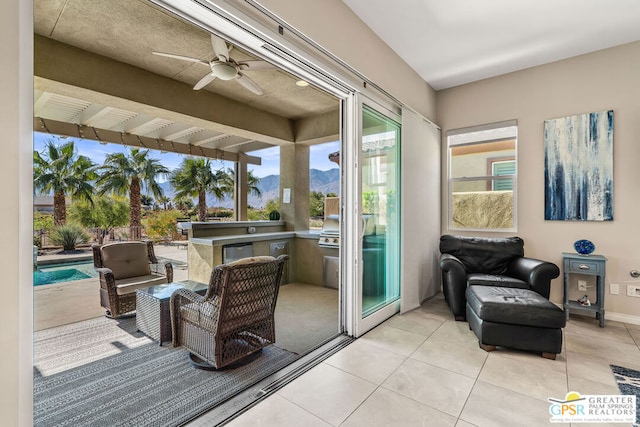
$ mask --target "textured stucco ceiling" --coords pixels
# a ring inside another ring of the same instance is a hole
[[[135,112],[140,109],[149,115],[149,109],[142,106],[144,99],[162,96],[164,89],[162,79],[184,83],[184,89],[190,88],[211,70],[207,65],[154,55],[153,51],[184,55],[209,61],[214,55],[209,34],[146,1],[136,0],[34,0],[34,31],[40,38],[36,40],[36,87],[38,96],[49,92],[82,100],[86,97],[89,103],[97,101],[99,105],[110,107],[108,99],[90,94],[107,81],[112,85],[137,85],[131,76],[144,74],[141,69],[158,81],[156,94],[139,94],[135,102],[126,103],[116,102],[113,107]],[[184,100],[176,100],[175,105],[207,105],[206,100],[213,99],[212,107],[231,115],[235,111],[242,116],[221,125],[215,123],[215,115],[198,117],[198,123],[181,124],[187,111],[170,111],[159,115],[160,119],[169,121],[179,128],[201,126],[206,134],[211,136],[233,134],[234,128],[241,129],[243,123],[254,123],[249,135],[245,135],[246,148],[257,149],[264,146],[253,142],[258,139],[260,121],[272,127],[279,125],[290,127],[285,131],[264,132],[272,137],[264,139],[267,144],[282,141],[296,142],[296,129],[316,117],[325,120],[339,110],[338,100],[313,86],[301,87],[295,85],[296,77],[278,69],[265,70],[248,70],[243,72],[263,89],[263,95],[253,94],[235,81],[215,80],[200,91],[165,89],[174,97],[184,93]],[[229,54],[237,61],[258,59],[234,45]],[[103,91],[112,96],[127,98],[115,88]],[[176,142],[191,144],[194,140],[182,134]],[[50,45],[61,53],[46,58]],[[205,147],[220,148],[214,141],[204,143]],[[77,67],[85,71],[75,78],[73,67]],[[73,64],[57,59],[76,57]],[[109,70],[111,75],[100,76],[100,69]],[[84,97],[82,90],[64,90],[71,86],[85,89]],[[245,151],[239,143],[231,151]],[[126,129],[126,124],[118,123],[116,129]],[[109,65],[96,69],[97,62]],[[112,75],[122,69],[122,75]],[[139,88],[131,86],[131,93]],[[211,128],[207,127],[207,120],[211,121]],[[317,139],[322,139],[320,135],[311,135]],[[131,66],[125,69],[121,63]]]

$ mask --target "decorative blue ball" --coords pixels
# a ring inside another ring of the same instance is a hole
[[[591,241],[587,240],[579,240],[575,242],[574,243],[574,247],[576,251],[580,254],[585,255],[591,254],[595,249],[595,246]]]

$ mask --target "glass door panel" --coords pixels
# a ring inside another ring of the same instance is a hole
[[[367,105],[362,104],[362,139],[360,155],[361,191],[361,258],[362,283],[361,308],[362,320],[400,300],[400,246],[399,242],[400,230],[399,176],[400,124]]]

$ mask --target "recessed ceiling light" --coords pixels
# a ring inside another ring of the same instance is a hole
[[[298,80],[296,83],[297,86],[304,87],[309,86],[309,83],[307,81],[303,80]]]

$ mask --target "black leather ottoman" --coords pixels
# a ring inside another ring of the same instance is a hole
[[[466,290],[466,316],[470,327],[478,338],[480,347],[486,351],[493,351],[498,346],[542,353],[543,358],[556,359],[556,354],[561,352],[562,346],[562,329],[566,323],[564,311],[555,305],[546,298],[532,290],[515,288],[488,286],[469,286]]]

